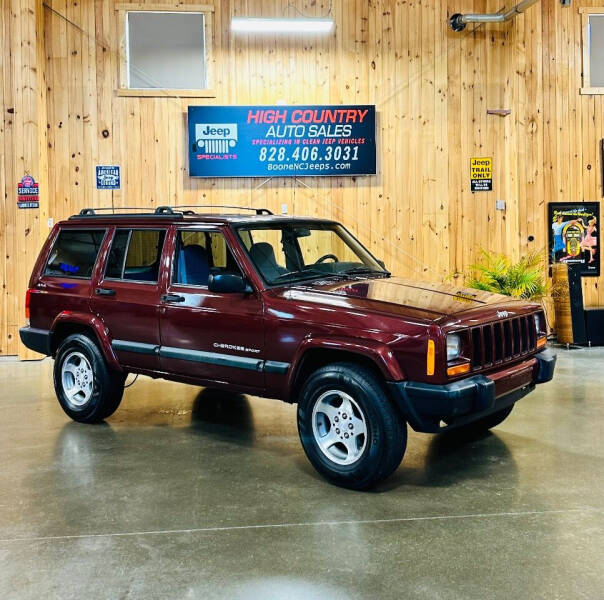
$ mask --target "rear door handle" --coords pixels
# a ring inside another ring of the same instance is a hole
[[[114,296],[116,292],[115,291],[114,289],[100,288],[96,288],[94,292],[98,295],[107,296]]]
[[[177,294],[165,294],[161,296],[161,301],[164,302],[183,302],[185,301],[185,297]]]

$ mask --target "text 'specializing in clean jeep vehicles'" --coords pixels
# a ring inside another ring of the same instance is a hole
[[[334,484],[364,490],[389,476],[399,465],[406,448],[407,424],[417,431],[435,433],[452,429],[485,430],[503,422],[519,399],[553,376],[555,356],[546,346],[546,325],[541,306],[481,291],[395,278],[345,227],[331,220],[275,216],[265,209],[256,209],[250,214],[199,214],[187,207],[161,207],[149,213],[106,214],[92,208],[55,225],[34,267],[26,297],[27,324],[19,333],[27,347],[55,358],[54,384],[61,407],[74,420],[89,424],[105,420],[119,407],[127,373],[139,373],[199,385],[228,389],[297,403],[298,430],[304,451],[316,470]]]

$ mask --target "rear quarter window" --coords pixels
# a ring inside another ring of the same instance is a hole
[[[63,277],[90,278],[102,243],[105,235],[105,230],[61,230],[52,248],[43,274],[46,276]]]

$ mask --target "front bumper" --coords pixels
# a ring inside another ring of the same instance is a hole
[[[455,428],[496,412],[514,403],[532,391],[537,384],[552,380],[557,356],[549,349],[545,349],[522,363],[489,375],[476,375],[448,384],[438,385],[412,381],[394,382],[389,383],[390,390],[403,416],[415,431],[436,433]],[[441,426],[442,421],[449,424]]]

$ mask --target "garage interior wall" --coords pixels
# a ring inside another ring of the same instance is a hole
[[[557,1],[542,1],[508,24],[469,26],[463,33],[452,33],[446,19],[455,12],[495,12],[502,8],[500,2],[477,0],[334,0],[335,31],[327,36],[231,35],[230,20],[233,16],[296,16],[285,0],[224,0],[213,3],[211,68],[215,98],[125,97],[117,95],[120,40],[118,17],[113,0],[1,0],[0,108],[0,184],[3,204],[0,210],[0,355],[32,356],[18,341],[18,328],[24,321],[23,301],[29,274],[52,218],[55,222],[89,206],[155,206],[165,204],[235,204],[267,207],[278,213],[286,203],[288,213],[336,218],[352,229],[395,274],[426,279],[458,281],[483,248],[516,256],[531,249],[545,249],[547,242],[546,208],[549,201],[598,201],[602,195],[599,139],[603,136],[603,96],[581,96],[581,19],[578,9],[603,2],[576,1],[566,8]],[[266,182],[256,179],[197,179],[187,176],[186,108],[190,104],[273,104],[278,102],[315,104],[340,103],[376,104],[378,112],[378,176],[350,178],[276,178]],[[472,156],[493,156],[493,192],[469,192],[469,161]],[[41,183],[40,210],[16,210],[16,186],[27,172]],[[118,164],[122,167],[122,190],[112,192],[95,190],[95,165]],[[602,277],[583,279],[586,305],[604,305]],[[305,15],[323,16],[330,9],[328,0],[292,2]],[[512,109],[509,116],[487,115],[487,109]],[[505,200],[506,211],[496,211],[495,200]]]

